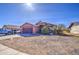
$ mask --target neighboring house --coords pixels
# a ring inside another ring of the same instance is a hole
[[[70,31],[70,33],[77,34],[79,34],[79,22],[75,22],[71,23],[69,27]]]
[[[12,35],[13,34],[21,32],[20,31],[20,26],[12,25],[5,25],[1,28],[7,30],[11,30]]]
[[[33,25],[29,23],[24,23],[21,27],[20,25],[21,31],[21,33],[29,33],[33,34],[37,33],[38,27]]]

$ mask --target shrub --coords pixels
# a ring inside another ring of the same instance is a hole
[[[49,28],[46,26],[45,26],[41,29],[41,33],[44,34],[49,34]]]

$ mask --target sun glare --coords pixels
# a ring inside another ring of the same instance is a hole
[[[35,10],[35,9],[32,3],[25,3],[26,6],[28,10]]]
[[[32,3],[26,3],[27,6],[32,7]]]

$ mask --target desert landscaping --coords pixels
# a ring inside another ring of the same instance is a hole
[[[42,36],[27,37],[15,37],[11,39],[1,40],[0,39],[0,44],[2,44],[9,47],[22,52],[25,53],[32,55],[76,55],[77,54],[78,56],[79,52],[79,37],[69,36],[62,36],[52,35],[54,36],[50,35],[52,36],[44,35],[40,35]]]

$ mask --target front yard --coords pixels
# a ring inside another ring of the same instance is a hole
[[[61,36],[35,36],[33,37],[17,37],[12,39],[0,40],[0,43],[7,46],[20,51],[28,54],[35,55],[53,55],[58,54],[58,55],[73,54],[79,54],[79,37],[75,37]]]

